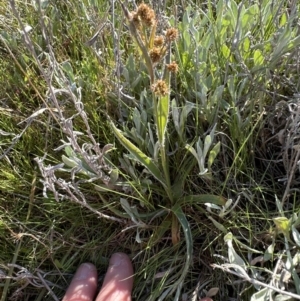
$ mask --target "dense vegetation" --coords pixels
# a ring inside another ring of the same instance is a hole
[[[131,258],[135,268],[134,300],[196,300],[200,297],[210,296],[215,300],[300,300],[300,214],[299,189],[300,55],[300,5],[299,1],[265,0],[152,1],[137,4],[98,0],[66,1],[47,0],[31,1],[0,0],[0,296],[0,300],[60,300],[77,266],[84,261],[91,261],[101,270],[100,285],[110,256],[115,251],[126,252]]]

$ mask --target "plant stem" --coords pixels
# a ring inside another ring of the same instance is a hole
[[[172,205],[173,205],[173,196],[171,188],[171,183],[169,173],[168,163],[167,161],[166,154],[165,145],[161,145],[160,151],[161,155],[162,164],[163,170],[165,176],[167,187],[166,191],[170,200]]]
[[[168,163],[167,161],[165,145],[162,141],[159,141],[160,145],[160,149],[161,163],[163,170],[164,175],[166,182],[165,190],[171,202],[172,205],[173,203],[173,196],[171,187],[171,183],[169,173]],[[158,124],[158,120],[157,99],[154,93],[153,94],[153,110],[156,127]]]
[[[8,292],[12,275],[13,275],[14,266],[13,266],[16,262],[18,257],[21,246],[22,240],[21,242],[21,238],[17,244],[15,252],[13,258],[12,263],[9,269],[6,280],[4,284],[3,290],[2,293],[1,301],[3,301],[6,299]]]

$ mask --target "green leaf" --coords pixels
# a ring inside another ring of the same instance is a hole
[[[61,262],[59,260],[55,259],[54,262],[56,267],[63,269],[65,268]]]
[[[151,159],[126,138],[122,132],[116,128],[116,127],[111,120],[110,124],[115,135],[120,142],[134,157],[134,158],[147,168],[150,173],[159,181],[165,186],[165,182],[158,167],[157,166]]]
[[[66,61],[61,64],[62,68],[66,73],[68,77],[72,84],[73,83],[75,82],[75,77],[73,71],[73,69],[70,63],[71,62]]]
[[[223,15],[224,7],[225,9],[224,2],[223,0],[219,0],[221,1],[217,1],[216,10],[217,13],[216,14],[217,16],[221,16]],[[209,8],[209,12],[211,12],[210,16],[211,16],[212,19],[214,14],[215,14],[214,10],[212,10],[211,4]]]
[[[130,217],[133,222],[138,225],[142,223],[138,221],[138,214],[137,210],[135,206],[130,206],[130,205],[126,199],[122,198],[120,198],[120,201],[121,205],[126,212]]]
[[[206,157],[209,149],[212,143],[213,137],[210,136],[212,135],[208,135],[205,137],[204,144],[203,152],[202,156],[203,160],[205,160]],[[204,164],[204,163],[203,161],[203,166]]]
[[[279,26],[282,27],[287,23],[287,14],[285,13],[283,13],[280,19]]]
[[[291,224],[290,220],[285,217],[276,217],[278,218],[273,218],[273,222],[275,223],[276,227],[279,232],[280,233],[284,234],[287,238],[289,237],[289,233],[291,228]]]
[[[213,217],[209,216],[208,217],[213,223],[215,227],[225,234],[229,233],[228,232],[228,231],[223,225],[216,221]]]
[[[228,0],[226,3],[228,6],[231,18],[231,20],[233,28],[237,27],[236,26],[236,24],[238,16],[238,8],[237,3],[233,0]]]
[[[288,51],[296,48],[300,45],[300,37],[299,35],[297,36],[289,42],[288,47]]]
[[[242,46],[243,44],[243,51],[246,53],[248,53],[250,49],[251,41],[250,43],[250,38],[248,37],[247,36],[244,40]],[[245,57],[247,57],[246,55]]]
[[[265,262],[268,261],[273,258],[274,248],[275,246],[274,241],[267,249],[264,254],[264,258],[263,259]]]
[[[210,134],[205,137],[203,152],[198,148],[197,149],[198,155],[200,158],[202,168],[204,169],[204,160],[205,160],[212,143],[213,139],[214,139],[214,135],[216,126],[216,123],[215,125],[211,131]]]
[[[136,237],[135,238],[137,243],[142,243],[142,241],[140,237],[140,233],[139,228],[136,229],[137,233],[136,231]]]
[[[180,32],[182,32],[184,51],[190,50],[191,49],[190,44],[191,46],[191,37],[188,30],[190,22],[189,19],[189,17],[186,12],[186,15],[185,13],[182,20],[183,30]],[[187,54],[188,53],[185,53],[185,58]]]
[[[231,55],[231,51],[230,50],[227,46],[228,45],[224,44],[221,46],[221,51],[223,55],[226,60],[229,59],[230,55]]]
[[[68,157],[71,157],[75,155],[74,151],[73,150],[70,146],[66,146],[64,149],[64,150]]]
[[[231,75],[229,75],[228,78],[227,82],[228,90],[233,101],[234,102],[236,102],[236,92],[235,81],[235,77]]]
[[[263,65],[264,61],[264,58],[262,52],[258,49],[257,48],[254,52],[253,56],[255,68],[256,66],[260,66]]]
[[[293,258],[293,263],[291,264],[295,267],[299,265],[300,263],[300,251],[298,251]]]
[[[223,93],[224,89],[224,85],[221,85],[217,87],[214,92],[211,98],[211,103],[214,105],[219,104],[219,103],[222,98]],[[215,125],[212,131],[214,131],[216,126],[217,125]],[[211,134],[212,138],[213,140],[213,137]]]
[[[234,241],[243,248],[253,253],[258,254],[262,254],[262,252],[252,248],[245,244],[241,242],[237,239],[235,237]]]
[[[136,78],[131,84],[130,86],[132,90],[133,89],[140,83],[142,79],[142,75],[140,74],[139,73],[136,77]]]
[[[227,243],[228,247],[228,256],[229,262],[237,265],[245,269],[246,267],[246,265],[243,259],[238,255],[234,249],[232,244],[233,236],[231,232],[230,232],[225,235],[224,240]]]
[[[257,4],[253,4],[255,5],[250,6],[246,11],[244,15],[244,17],[247,13],[250,17],[250,20],[252,20],[252,22],[256,21],[255,18],[257,18],[259,14],[260,9],[258,5]]]
[[[183,142],[184,140],[184,133],[186,129],[186,126],[187,116],[189,112],[189,108],[188,110],[187,105],[183,106],[180,116],[180,124],[179,128],[180,132],[179,131],[180,139],[182,139]]]
[[[179,204],[176,204],[172,209],[172,211],[178,219],[183,229],[184,237],[185,235],[186,247],[186,260],[183,268],[181,273],[181,277],[176,281],[176,285],[174,285],[174,289],[175,288],[181,283],[183,283],[187,273],[188,273],[192,261],[193,251],[193,240],[191,230],[188,222],[185,215],[182,210]]]
[[[298,215],[295,213],[294,212],[292,219],[292,223],[294,227],[298,227],[296,226],[300,225],[300,213],[298,213]]]
[[[179,117],[179,108],[178,110],[177,104],[175,99],[173,99],[171,104],[172,112],[172,117],[175,128],[178,134],[180,135],[179,120],[180,120]]]
[[[281,301],[296,300],[292,297],[287,295],[279,294],[275,297],[274,301]]]
[[[158,138],[161,145],[163,146],[165,142],[165,136],[167,125],[169,112],[170,104],[169,98],[169,94],[165,95],[167,96],[159,97],[157,107],[157,115],[158,113],[157,120],[157,126]]]
[[[273,53],[271,57],[271,64],[275,64],[280,58],[281,60],[282,55],[289,50],[289,45],[293,40],[292,36],[292,32],[290,28],[288,27],[286,27],[278,37],[278,42],[276,42],[276,44],[274,48]]]
[[[298,230],[296,229],[294,225],[292,225],[292,234],[295,242],[300,248],[300,234]]]
[[[250,14],[247,13],[248,9],[246,12],[246,14],[245,12],[241,18],[241,23],[243,31],[246,32],[248,27],[248,26],[252,23],[248,21],[251,21]]]
[[[175,199],[177,199],[181,198],[184,193],[184,189],[185,183],[187,177],[190,173],[191,171],[197,163],[197,162],[193,157],[189,156],[190,157],[184,157],[184,161],[182,166],[180,169],[172,187],[173,194]]]
[[[109,175],[110,177],[109,184],[110,184],[114,185],[117,181],[119,177],[119,170],[117,169],[112,169]]]
[[[134,122],[135,126],[136,129],[138,134],[142,133],[141,132],[141,116],[139,111],[136,107],[133,111],[132,117]]]
[[[275,196],[275,200],[277,208],[279,212],[282,216],[284,216],[283,207],[282,209],[282,204],[278,198],[276,194]]]
[[[63,163],[67,165],[67,166],[72,168],[78,166],[78,163],[75,161],[69,158],[64,155],[62,155],[62,159]]]
[[[199,138],[197,144],[197,153],[196,151],[191,145],[187,144],[186,144],[185,148],[196,158],[199,166],[200,171],[204,169],[204,166],[202,166],[201,157],[199,159],[199,157],[200,156],[202,151],[201,148],[200,143],[201,141],[199,136]],[[198,156],[198,152],[199,154],[199,156]]]
[[[210,151],[208,161],[208,169],[210,170],[212,165],[220,150],[221,145],[219,140],[219,142],[213,147],[214,148]]]
[[[252,295],[250,301],[265,301],[269,300],[269,293],[270,289],[269,288],[265,288]]]

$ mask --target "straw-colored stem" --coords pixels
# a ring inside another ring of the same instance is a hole
[[[149,73],[151,85],[154,83],[155,79],[154,74],[154,70],[151,58],[150,57],[148,51],[137,30],[133,22],[130,22],[129,28],[131,33],[135,39],[138,45],[141,50]]]

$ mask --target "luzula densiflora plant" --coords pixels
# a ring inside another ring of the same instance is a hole
[[[157,30],[158,24],[154,10],[144,3],[140,4],[135,11],[130,12],[125,5],[121,3],[122,8],[128,24],[128,28],[132,37],[137,45],[146,66],[149,77],[151,94],[153,106],[153,113],[152,114],[157,137],[156,146],[159,151],[159,160],[154,160],[148,156],[139,149],[120,132],[112,122],[111,124],[115,134],[119,140],[125,147],[141,164],[145,166],[148,170],[163,186],[167,196],[169,205],[174,206],[176,202],[172,190],[172,186],[168,162],[166,142],[167,132],[167,126],[169,118],[170,108],[170,73],[176,73],[178,70],[177,62],[171,61],[171,48],[172,44],[178,37],[178,30],[172,27],[165,30],[164,34],[157,34]],[[178,241],[178,229],[179,225],[177,219],[174,215],[172,230],[172,240],[175,245]]]

